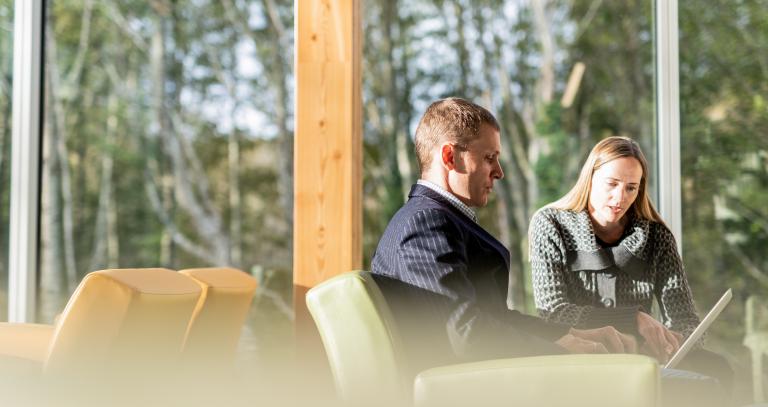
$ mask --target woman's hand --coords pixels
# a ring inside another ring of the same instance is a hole
[[[604,354],[609,352],[602,343],[580,338],[570,333],[558,339],[555,343],[569,352],[574,354],[587,353],[591,354],[594,353],[600,353]]]
[[[662,324],[646,313],[640,311],[637,316],[638,328],[639,333],[645,339],[645,343],[642,348],[642,352],[656,358],[662,363],[666,363],[669,359],[679,348],[683,338],[681,334],[672,331],[668,329]]]
[[[556,343],[567,350],[572,353],[636,353],[637,347],[635,339],[629,335],[623,334],[611,326],[607,326],[601,328],[584,330],[580,329],[571,328],[568,334],[558,340]]]
[[[637,344],[635,338],[630,335],[624,334],[611,326],[604,326],[604,327],[593,329],[579,329],[571,328],[569,334],[576,336],[580,338],[600,343],[611,353],[637,353]]]

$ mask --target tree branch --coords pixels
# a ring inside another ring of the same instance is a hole
[[[727,239],[724,239],[728,245],[731,251],[734,253],[749,275],[751,276],[761,284],[766,287],[768,287],[768,274],[764,273],[758,266],[754,264],[744,252],[735,244],[731,242]]]

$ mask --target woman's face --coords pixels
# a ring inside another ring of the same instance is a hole
[[[619,222],[637,198],[641,180],[643,175],[641,163],[633,157],[622,157],[603,164],[592,176],[592,183],[589,198],[589,211],[593,221],[604,227],[614,226]]]

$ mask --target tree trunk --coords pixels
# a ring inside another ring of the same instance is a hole
[[[43,321],[47,321],[63,303],[67,290],[67,277],[62,262],[64,252],[61,232],[60,175],[60,167],[58,154],[52,146],[55,142],[56,132],[54,128],[54,111],[51,105],[51,94],[47,91],[44,98],[44,113],[46,118],[43,122],[43,151],[42,184],[48,186],[41,191],[41,225],[40,229],[41,263],[39,289],[41,293],[38,312]],[[54,60],[45,65],[50,67]],[[49,75],[47,68],[45,75]]]
[[[398,172],[390,172],[391,184],[397,186],[397,190],[400,196],[391,198],[398,206],[404,202],[410,190],[412,179],[410,164],[407,157],[407,134],[403,134],[403,126],[400,120],[400,111],[403,107],[401,103],[403,101],[399,96],[403,90],[398,86],[397,79],[400,70],[396,65],[395,50],[403,36],[400,30],[394,26],[400,24],[397,11],[399,5],[397,0],[389,1],[385,0],[380,2],[381,11],[382,47],[381,52],[384,56],[382,60],[382,77],[384,96],[386,106],[381,128],[380,135],[386,145],[387,156],[386,160],[388,168],[397,168]],[[395,38],[395,30],[398,34],[398,38]],[[406,106],[410,108],[410,103],[406,102]],[[407,62],[403,61],[403,65],[407,65]]]
[[[470,99],[475,96],[471,94],[468,80],[471,75],[471,70],[469,66],[469,53],[467,49],[465,34],[464,7],[461,3],[461,0],[455,0],[452,2],[454,15],[456,19],[456,29],[457,39],[454,48],[457,53],[457,58],[459,69],[459,88],[456,93],[462,97]]]
[[[118,268],[118,242],[115,224],[116,219],[115,206],[112,187],[113,162],[112,151],[116,142],[117,122],[117,96],[113,93],[108,98],[108,117],[105,132],[105,147],[101,152],[101,164],[98,208],[95,226],[92,255],[89,270],[96,270],[104,268]]]
[[[234,128],[230,134],[228,140],[228,169],[229,191],[228,195],[230,214],[229,230],[230,246],[230,261],[233,266],[240,268],[243,264],[242,255],[241,237],[242,219],[240,184],[239,178],[240,160],[240,148],[238,131]]]
[[[58,68],[57,50],[53,28],[53,20],[49,14],[45,30],[46,36],[46,69],[48,81],[48,107],[51,111],[48,117],[51,122],[50,143],[51,153],[50,157],[54,159],[58,169],[58,176],[51,180],[60,184],[52,187],[57,188],[61,201],[61,205],[58,209],[61,214],[61,243],[63,247],[62,258],[64,262],[63,268],[64,276],[63,288],[68,292],[73,291],[77,281],[76,264],[74,248],[74,242],[72,206],[72,198],[68,157],[66,142],[67,137],[65,116],[66,112],[62,102],[58,98],[57,93],[62,87],[61,77]]]
[[[152,36],[150,61],[153,84],[153,106],[160,140],[165,152],[170,159],[169,165],[174,178],[163,176],[161,180],[163,205],[154,205],[154,210],[162,212],[158,214],[170,233],[170,241],[165,239],[164,244],[169,246],[171,241],[181,245],[187,252],[210,263],[229,264],[229,239],[223,231],[221,217],[211,202],[207,178],[202,165],[187,137],[179,134],[183,128],[182,118],[173,110],[179,106],[178,92],[171,98],[165,92],[168,68],[166,62],[166,34],[169,21],[169,10],[162,8],[155,16],[154,22],[156,29]],[[199,238],[204,242],[203,251],[199,251],[200,247],[184,236],[174,223],[171,213],[177,204],[186,211],[191,219]],[[164,246],[162,253],[167,264],[173,265],[173,253]],[[181,78],[172,78],[178,82]],[[149,182],[150,186],[157,183]]]
[[[275,121],[278,127],[281,159],[277,160],[278,190],[284,211],[284,215],[289,225],[293,225],[293,133],[289,128],[288,124],[291,119],[289,112],[289,106],[291,102],[287,84],[288,74],[291,70],[291,64],[286,59],[287,51],[293,48],[290,42],[289,35],[281,19],[273,0],[264,0],[264,6],[270,21],[270,31],[273,43],[271,49],[273,54],[272,76],[270,83],[273,87],[276,95],[275,116]],[[292,251],[292,240],[288,239],[289,251]]]
[[[502,230],[502,241],[510,251],[511,254],[520,252],[520,236],[525,236],[528,225],[527,207],[528,207],[527,187],[530,177],[527,173],[532,172],[526,152],[526,130],[519,113],[516,112],[509,78],[503,63],[500,41],[496,41],[495,62],[498,71],[501,106],[499,110],[500,120],[503,130],[504,140],[502,144],[501,159],[508,164],[505,170],[506,174],[504,178],[498,182],[499,199],[505,204],[505,209],[498,218],[499,229]],[[508,306],[524,311],[527,303],[524,271],[524,258],[512,256],[509,276],[508,299]]]

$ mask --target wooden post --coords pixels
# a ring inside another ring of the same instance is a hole
[[[361,197],[362,192],[361,85],[360,71],[361,45],[360,0],[296,0],[296,92],[295,175],[294,251],[293,262],[295,287],[310,288],[335,275],[362,267],[362,220]]]
[[[294,244],[293,251],[294,306],[296,317],[297,362],[303,367],[317,367],[327,371],[320,341],[305,305],[305,295],[308,289],[333,276],[362,267],[362,168],[361,39],[360,0],[297,0],[295,4],[296,50],[295,68],[296,82],[296,98],[294,154]],[[316,383],[322,388],[333,391],[330,375],[321,375],[327,378]]]

